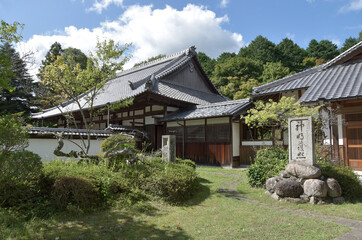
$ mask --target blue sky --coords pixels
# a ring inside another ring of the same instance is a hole
[[[35,71],[52,43],[56,41],[60,42],[64,48],[69,47],[76,47],[87,53],[93,49],[97,38],[111,38],[122,43],[133,42],[133,57],[129,65],[160,53],[169,54],[182,50],[192,45],[196,45],[197,49],[206,53],[212,57],[216,57],[224,51],[237,52],[241,47],[250,43],[256,36],[261,35],[276,43],[287,37],[291,39],[305,49],[311,39],[327,39],[332,41],[340,47],[347,37],[357,37],[362,28],[362,0],[254,0],[250,1],[238,0],[200,0],[196,1],[176,0],[153,1],[141,0],[0,0],[0,17],[7,22],[17,21],[26,25],[22,33],[24,40],[18,47],[20,52],[33,51],[35,63],[33,67]]]

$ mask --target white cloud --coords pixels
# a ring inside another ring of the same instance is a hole
[[[243,40],[241,34],[231,32],[223,29],[221,25],[229,20],[227,16],[217,17],[215,13],[201,6],[197,6],[190,4],[179,11],[167,5],[164,9],[155,9],[151,6],[130,6],[126,10],[117,20],[102,22],[100,26],[92,29],[80,28],[73,26],[66,27],[63,31],[53,35],[35,35],[27,41],[20,44],[19,48],[34,51],[36,68],[32,73],[36,73],[36,69],[41,65],[41,61],[52,44],[57,41],[61,44],[63,48],[72,47],[78,48],[86,53],[94,49],[97,37],[112,39],[122,44],[132,42],[133,44],[133,57],[125,67],[131,67],[135,63],[159,54],[171,54],[195,45],[198,51],[204,52],[210,56],[215,58],[223,52],[237,52],[243,45]]]
[[[226,8],[229,2],[229,0],[221,0],[220,5],[222,8]]]
[[[332,39],[331,42],[339,47],[343,46],[342,45],[341,41],[337,39]]]
[[[316,0],[305,0],[309,3],[311,3],[315,1]]]
[[[348,4],[340,8],[339,11],[341,13],[345,13],[353,11],[358,11],[362,10],[362,0],[354,0],[352,1]]]
[[[346,26],[345,29],[352,30],[356,30],[354,29],[361,30],[362,29],[362,25],[355,25],[353,26]]]
[[[295,37],[295,34],[293,33],[286,33],[286,37],[289,39],[294,41]]]
[[[108,8],[109,5],[114,4],[117,6],[123,6],[123,0],[95,0],[95,1],[91,7],[86,10],[91,11],[95,11],[100,14],[103,10]]]

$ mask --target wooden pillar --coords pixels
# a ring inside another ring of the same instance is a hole
[[[232,167],[233,153],[233,147],[232,145],[233,141],[232,126],[232,117],[229,117],[229,123],[230,139],[230,146],[229,155],[230,167]]]
[[[342,124],[343,138],[343,155],[342,157],[345,165],[348,166],[349,166],[348,154],[347,150],[348,152],[347,143],[347,127],[347,123],[344,127]],[[342,121],[346,121],[346,117],[345,115],[347,114],[342,114]]]
[[[340,155],[339,147],[339,143],[338,124],[338,118],[336,114],[335,115],[336,109],[336,105],[335,103],[331,106],[331,110],[332,114],[331,113],[332,119],[332,130],[333,148],[332,146],[333,153],[332,155],[333,159],[340,161],[341,160]]]

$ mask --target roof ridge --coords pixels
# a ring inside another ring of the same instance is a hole
[[[331,60],[325,64],[324,63],[323,70],[324,70],[330,67],[335,63],[342,59],[342,58],[347,56],[347,55],[351,53],[355,50],[361,47],[362,47],[362,41],[359,42],[348,49]]]
[[[319,71],[323,71],[331,67],[337,62],[345,57],[346,57],[354,51],[359,48],[362,47],[362,41],[359,42],[347,50],[337,56],[328,62],[300,72],[294,74],[277,80],[267,84],[262,85],[258,87],[253,88],[253,93],[257,93],[264,90],[281,85],[286,83],[297,79],[303,77],[313,74]]]
[[[185,53],[186,53],[187,56],[190,51],[195,51],[195,46],[191,46],[188,48],[183,50],[166,56],[158,59],[156,59],[150,62],[142,63],[141,65],[134,67],[131,68],[121,72],[118,75],[117,73],[117,77],[123,76],[127,74],[142,70],[145,68],[157,65],[167,61],[171,61],[175,58]]]
[[[165,66],[156,71],[150,76],[146,76],[145,78],[131,84],[136,84],[135,89],[136,89],[141,86],[148,81],[152,79],[152,75],[153,77],[154,75],[155,79],[159,79],[172,72],[178,69],[190,60],[190,59],[185,60],[176,66],[172,66],[174,62],[179,60],[182,56],[182,54],[177,55],[177,53],[174,58],[169,61]]]
[[[322,64],[312,68],[304,70],[304,71],[296,73],[274,81],[257,87],[253,88],[253,92],[257,92],[262,91],[269,88],[275,87],[279,85],[284,84],[291,81],[296,80],[296,79],[301,77],[302,76],[304,77],[314,73],[323,69],[324,64]]]
[[[244,98],[246,99],[232,100],[228,101],[224,101],[213,103],[201,105],[197,105],[196,107],[197,109],[213,107],[218,106],[223,106],[236,104],[245,102],[249,102],[251,100],[248,98]]]

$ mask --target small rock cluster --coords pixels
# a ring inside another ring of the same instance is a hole
[[[266,185],[267,192],[273,198],[280,201],[286,201],[300,203],[309,202],[315,204],[336,203],[340,203],[344,202],[344,198],[342,196],[342,190],[339,184],[335,179],[322,177],[320,168],[309,164],[293,162],[286,166],[285,170],[281,171],[280,175],[267,180]]]

